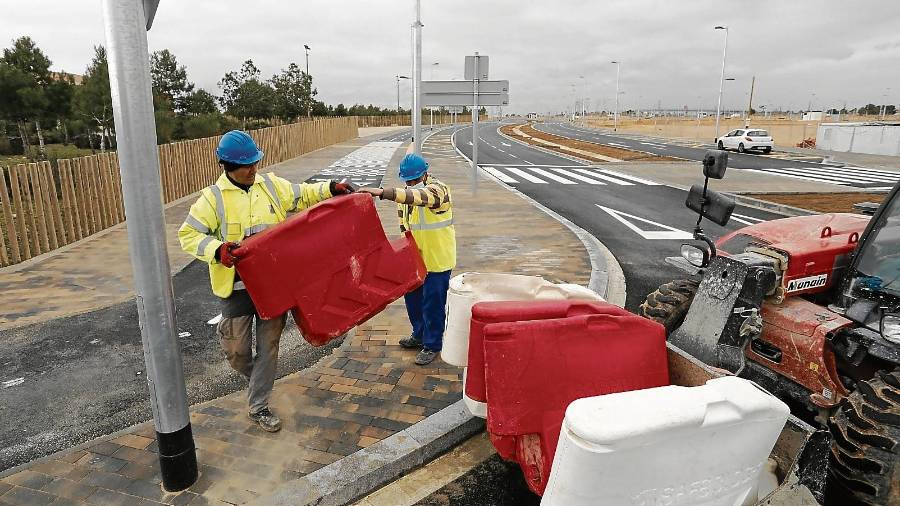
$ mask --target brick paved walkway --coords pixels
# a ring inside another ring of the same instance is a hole
[[[409,333],[402,299],[362,326],[331,355],[309,369],[285,377],[277,383],[270,406],[284,419],[283,431],[269,435],[247,421],[245,392],[239,392],[193,407],[191,417],[202,475],[195,485],[180,494],[167,494],[161,491],[152,421],[138,425],[117,435],[100,438],[79,448],[36,461],[0,478],[0,504],[103,504],[242,504],[274,489],[277,485],[309,473],[403,429],[461,398],[461,371],[438,360],[426,368],[413,365],[414,352],[400,348],[397,341]],[[472,271],[517,272],[587,285],[591,265],[581,243],[562,225],[492,182],[482,179],[477,196],[471,195],[468,164],[452,156],[448,135],[435,134],[426,144],[427,152],[443,154],[432,159],[432,172],[453,188],[460,264],[456,272]],[[378,203],[382,220],[391,235],[397,235],[395,208],[391,204]],[[279,174],[297,181],[316,164],[287,164],[278,169]],[[399,150],[384,185],[397,184],[395,173]]]

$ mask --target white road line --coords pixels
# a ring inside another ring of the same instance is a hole
[[[570,180],[556,175],[546,170],[540,168],[528,167],[528,169],[540,175],[563,184],[578,184],[575,182]]]
[[[773,174],[780,176],[785,177],[816,182],[823,183],[839,185],[845,185],[848,183],[842,183],[820,179],[813,178],[794,175],[790,174],[781,173],[777,171],[777,169],[762,170],[752,169],[742,169],[745,171],[750,172],[757,173],[769,176]]]
[[[833,175],[826,172],[824,173],[809,170],[786,167],[787,168],[775,169],[770,169],[774,171],[780,171],[801,176],[808,176],[845,183],[871,183],[874,181],[856,177],[851,177],[840,175]]]
[[[518,181],[497,170],[493,167],[489,166],[481,166],[481,168],[496,178],[505,183],[517,183]]]
[[[506,170],[524,179],[533,183],[542,184],[546,184],[547,182],[531,175],[524,171],[514,167],[506,167]]]
[[[641,142],[640,144],[658,148],[661,149],[667,149],[666,146],[649,142]]]
[[[614,183],[615,184],[623,186],[630,186],[634,185],[634,183],[618,179],[604,175],[598,172],[585,169],[575,168],[574,171]]]
[[[889,186],[885,187],[867,187],[866,190],[881,191],[889,191],[893,189],[893,187]]]
[[[508,155],[514,158],[518,159],[520,158],[516,155],[511,153],[508,153]]]
[[[885,175],[877,173],[871,173],[863,169],[856,171],[850,171],[842,169],[832,168],[808,168],[804,167],[803,169],[824,174],[831,174],[863,179],[869,178],[874,181],[893,182],[900,180],[900,173],[896,173],[892,176]]]
[[[501,141],[501,144],[506,147],[511,147],[511,144],[504,142]]]
[[[779,171],[800,176],[809,176],[832,181],[836,181],[840,183],[849,183],[847,184],[860,183],[864,184],[871,183],[875,183],[876,181],[859,177],[854,177],[837,174],[830,174],[827,172],[818,172],[810,170],[800,169],[796,169],[789,167],[785,167],[781,169],[771,169],[774,171]],[[877,181],[882,183],[893,182],[891,181]]]
[[[732,216],[734,216],[742,218],[746,220],[750,220],[756,222],[763,222],[768,220],[766,220],[736,213],[732,213]]]
[[[685,231],[643,218],[595,204],[598,207],[630,229],[645,239],[650,240],[684,240],[693,238],[693,234]],[[655,230],[643,230],[630,220],[634,220],[649,224],[657,228],[667,229],[663,231]]]
[[[627,145],[622,144],[613,142],[607,142],[606,144],[613,146],[622,148],[626,149],[630,149],[631,148]]]
[[[863,170],[875,173],[879,173],[886,176],[896,176],[900,177],[900,172],[863,167],[847,166],[842,167],[837,167],[843,169],[856,169]]]
[[[566,176],[586,182],[590,184],[601,185],[606,185],[607,183],[578,174],[574,173],[574,172],[559,168],[554,168],[550,170],[552,170],[562,174]]]
[[[617,177],[623,178],[632,181],[650,186],[657,186],[661,184],[656,182],[629,175],[624,174],[614,171],[606,169],[602,169],[601,172]]]

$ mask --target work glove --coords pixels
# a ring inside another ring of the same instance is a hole
[[[357,187],[345,179],[339,182],[337,181],[330,181],[330,190],[333,195],[337,195],[350,194],[356,191]]]
[[[234,242],[225,242],[217,249],[216,256],[217,260],[224,266],[230,268],[234,266],[240,258],[235,254],[235,250],[239,245]]]

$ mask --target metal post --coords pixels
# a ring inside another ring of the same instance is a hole
[[[751,118],[752,106],[752,102],[755,85],[755,76],[753,76],[752,79],[748,105],[746,122],[745,123],[745,127],[749,127]]]
[[[145,4],[150,4],[154,13],[156,3],[139,0],[102,0],[108,52],[110,83],[128,235],[133,270],[137,309],[147,372],[147,381],[158,443],[161,475],[164,488],[169,491],[185,490],[197,480],[198,472],[176,326],[174,300],[166,242],[166,230],[162,204],[159,162],[157,149],[146,31]]]
[[[413,109],[412,113],[414,145],[414,152],[421,155],[422,140],[421,137],[421,94],[422,72],[421,64],[422,50],[422,35],[421,31],[422,27],[421,18],[421,0],[415,0],[415,11],[416,19],[413,25],[414,35],[415,43],[414,41],[413,80],[414,91],[413,94]]]
[[[472,142],[473,146],[472,169],[472,181],[473,195],[477,193],[478,175],[478,139],[477,128],[479,120],[478,100],[479,96],[479,72],[480,68],[479,63],[479,53],[476,51],[473,60],[474,64],[473,75],[473,98],[472,121]]]
[[[400,80],[399,73],[396,77],[397,100],[397,113],[399,116],[400,112]]]
[[[614,132],[617,131],[618,114],[619,104],[619,77],[620,63],[617,61],[613,61],[612,63],[616,64],[617,68],[616,75],[616,86],[615,90],[616,90],[615,102],[614,123]]]
[[[716,120],[716,127],[715,138],[718,139],[719,135],[719,128],[723,91],[725,76],[725,70],[727,53],[728,31],[728,27],[723,25],[724,26],[716,26],[715,29],[721,29],[725,30],[725,37],[720,82],[720,87],[717,105]]]
[[[307,117],[311,119],[311,100],[312,82],[311,77],[309,73],[309,55],[310,47],[304,43],[305,54],[306,60],[306,75],[309,82],[309,87],[307,101]]]

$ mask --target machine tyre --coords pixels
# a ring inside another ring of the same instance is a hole
[[[682,279],[669,282],[662,285],[655,291],[648,295],[640,307],[641,315],[662,324],[665,328],[667,335],[680,326],[686,315],[699,285],[699,281],[688,279]]]
[[[900,413],[900,369],[892,372],[882,371],[870,380],[858,382],[856,391],[847,397],[829,420],[828,425],[832,438],[829,460],[829,481],[845,495],[865,505],[900,505]]]
[[[738,152],[741,153],[745,153],[746,151],[743,143],[740,143],[738,147]]]
[[[718,149],[721,150],[725,150],[725,148],[723,142],[720,140],[717,145]]]

